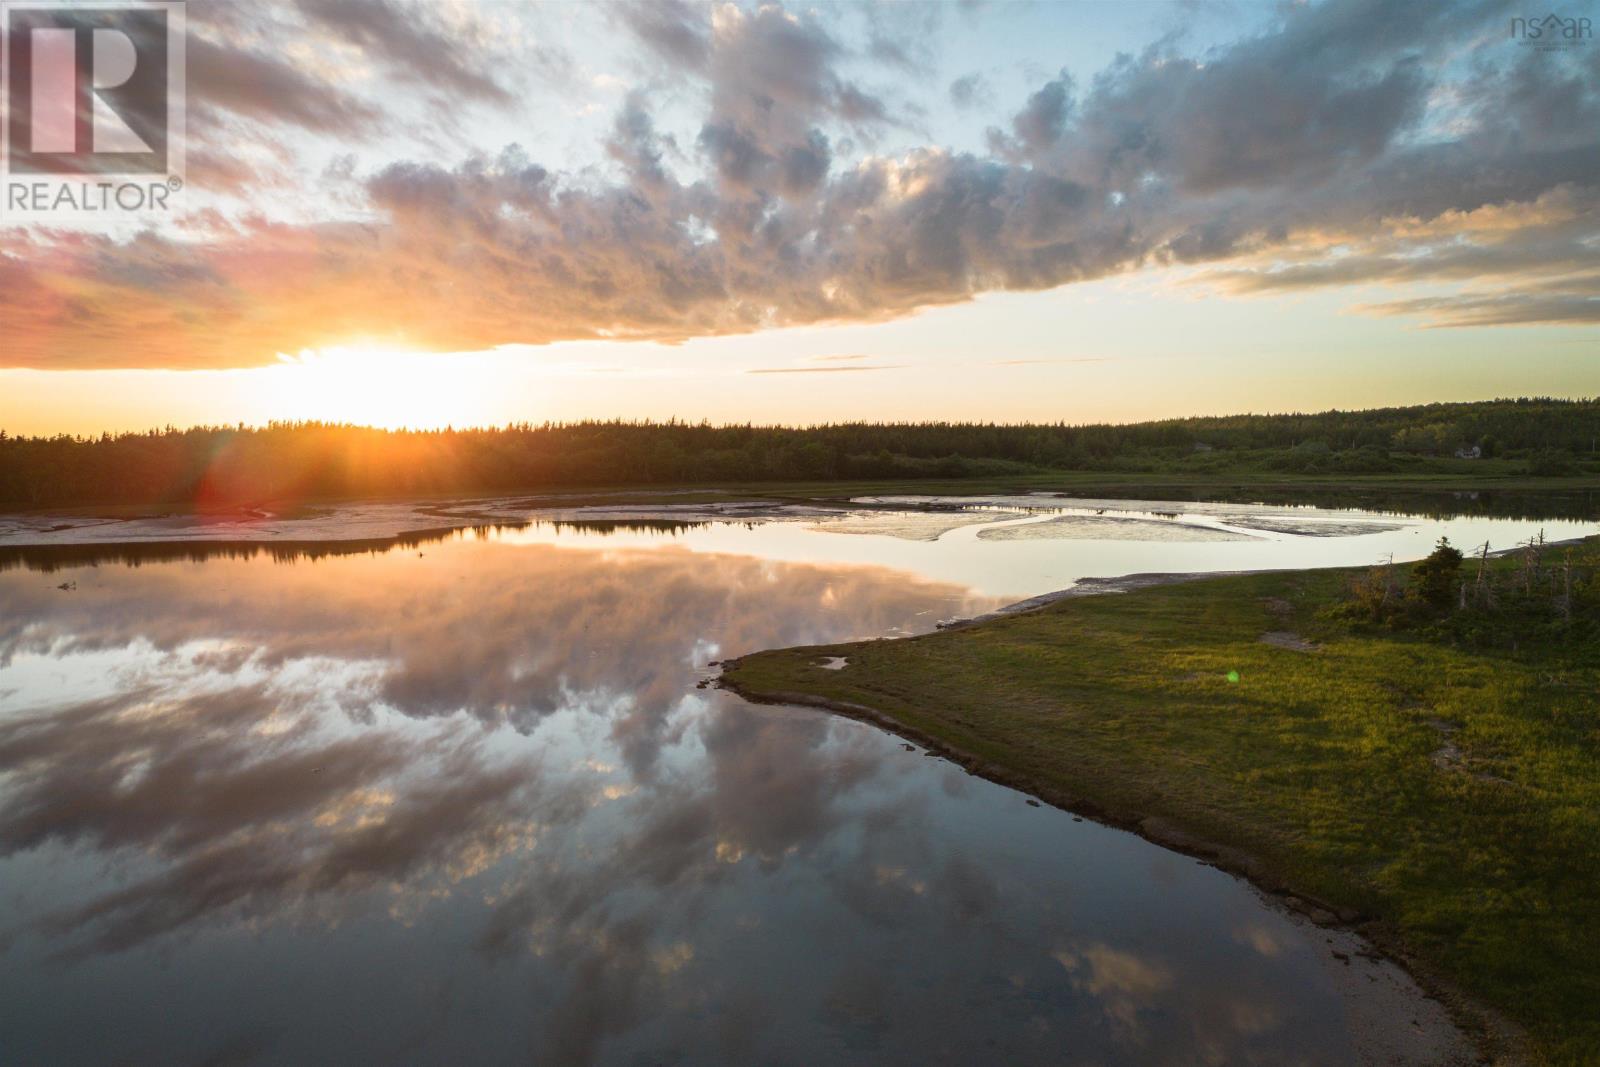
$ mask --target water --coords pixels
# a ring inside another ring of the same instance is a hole
[[[808,520],[601,532],[541,525],[319,559],[249,553],[107,562],[0,568],[0,668],[0,1061],[33,1064],[78,1063],[1353,1063],[1374,1047],[1425,1063],[1435,1051],[1410,1034],[1373,1038],[1371,1011],[1423,1012],[1394,968],[1334,960],[1323,932],[1272,908],[1236,879],[1134,837],[1040,807],[864,725],[805,710],[750,706],[698,683],[712,660],[760,648],[919,631],[1096,573],[1367,561],[1394,550],[1421,554],[1440,533],[1510,545],[1540,524],[1475,518],[1441,523],[1366,516],[1398,529],[1327,538],[1268,531],[1255,541],[994,540],[969,527],[923,542],[927,520],[911,515],[909,534],[847,533]],[[1352,977],[1397,998],[1403,1010],[1351,997]],[[1172,522],[1243,529],[1194,504]],[[1006,512],[992,528],[1059,517]]]

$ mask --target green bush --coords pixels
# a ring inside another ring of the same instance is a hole
[[[1557,477],[1579,473],[1579,466],[1569,453],[1552,450],[1543,450],[1529,460],[1526,469],[1528,475],[1538,477]]]
[[[1434,551],[1412,568],[1406,596],[1436,609],[1448,608],[1456,597],[1463,556],[1461,552],[1449,544],[1448,538],[1441,537]]]

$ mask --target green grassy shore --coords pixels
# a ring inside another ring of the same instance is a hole
[[[1512,630],[1493,638],[1352,622],[1342,609],[1358,571],[1319,570],[1222,577],[1055,602],[1043,608],[912,638],[760,652],[726,664],[722,684],[755,701],[808,703],[879,722],[985,775],[1218,862],[1326,921],[1350,921],[1445,999],[1493,1055],[1508,1062],[1600,1063],[1600,663],[1594,629],[1501,622]],[[842,671],[818,668],[831,655],[848,658]],[[1514,560],[1491,562],[1508,582]]]

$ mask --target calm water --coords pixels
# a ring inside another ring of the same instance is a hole
[[[925,515],[890,533],[789,522],[602,534],[541,526],[378,553],[293,560],[248,555],[0,572],[0,1061],[8,1063],[1353,1063],[1361,1030],[1321,932],[1270,909],[1247,887],[1208,867],[982,782],[873,728],[807,711],[752,707],[697,685],[711,660],[764,647],[918,631],[1095,573],[1369,561],[1390,552],[1420,556],[1438,535],[1509,545],[1539,523],[1381,519],[1394,529],[1327,536],[1259,529],[1284,513],[1260,511],[1253,540],[1115,540],[1110,529],[1059,524],[1072,538],[985,537],[973,526],[928,539]],[[1052,512],[984,517],[994,528],[1058,519]],[[1204,510],[1161,521],[1243,530]],[[1551,537],[1594,529],[1546,522]]]

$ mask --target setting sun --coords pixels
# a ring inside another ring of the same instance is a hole
[[[484,420],[483,385],[466,357],[445,357],[373,345],[356,344],[303,350],[293,355],[278,353],[278,364],[259,372],[267,395],[263,398],[266,409],[285,419],[354,423],[388,429],[432,429],[480,423]]]

